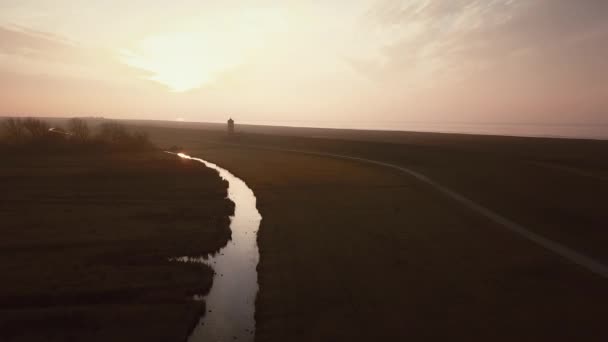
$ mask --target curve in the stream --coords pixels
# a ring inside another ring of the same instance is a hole
[[[228,182],[228,198],[234,202],[235,210],[230,223],[232,237],[226,246],[213,256],[196,258],[190,257],[175,258],[175,260],[185,262],[203,262],[213,267],[215,274],[211,290],[205,299],[207,311],[195,328],[189,339],[190,342],[240,341],[253,341],[255,332],[255,301],[258,290],[257,273],[256,269],[259,259],[259,255],[257,243],[257,234],[261,220],[261,216],[256,207],[256,198],[253,192],[244,181],[236,177],[228,171],[214,164],[198,158],[194,158],[179,152],[178,157],[199,162],[210,168],[219,172],[220,177]]]

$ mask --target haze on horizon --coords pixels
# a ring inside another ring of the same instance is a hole
[[[3,0],[0,7],[0,115],[32,115],[49,116],[98,115],[121,118],[203,121],[225,120],[227,114],[246,122],[293,122],[350,124],[354,123],[431,122],[585,124],[608,124],[608,0],[445,0],[252,1],[169,1],[151,0],[90,2],[71,0]]]

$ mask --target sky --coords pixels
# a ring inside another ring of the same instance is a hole
[[[108,0],[95,2],[80,0],[0,0],[0,116],[102,116],[106,117],[198,121],[219,121],[231,116],[239,122],[300,124],[310,126],[388,126],[402,123],[587,124],[608,124],[608,0],[308,0],[232,0],[214,1]]]

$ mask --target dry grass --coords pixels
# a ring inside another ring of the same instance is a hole
[[[608,168],[597,152],[605,151],[606,143],[556,140],[458,136],[414,135],[410,139],[388,143],[243,134],[235,141],[245,147],[221,147],[226,141],[221,132],[154,128],[148,130],[157,143],[181,144],[191,154],[216,162],[245,180],[255,191],[263,220],[258,239],[261,256],[259,269],[260,290],[256,306],[257,341],[473,340],[484,341],[603,341],[608,337],[604,326],[608,305],[606,282],[481,218],[423,185],[394,171],[357,163],[290,153],[273,152],[246,148],[259,145],[357,155],[403,164],[423,172],[494,210],[543,234],[599,259],[606,260],[606,213],[602,204],[608,190],[601,181],[537,167],[528,162],[536,160],[549,160],[601,174]]]
[[[0,340],[29,341],[45,340],[134,341],[174,341],[184,339],[203,309],[202,304],[190,301],[191,294],[206,292],[210,288],[213,272],[208,266],[171,263],[167,258],[184,255],[199,255],[216,251],[228,241],[230,234],[228,217],[233,211],[233,204],[225,199],[227,184],[220,180],[216,172],[205,168],[200,164],[177,159],[161,152],[115,154],[19,155],[9,154],[1,156],[0,178],[2,185],[0,204],[2,238],[0,242],[0,267],[3,277],[0,287]]]

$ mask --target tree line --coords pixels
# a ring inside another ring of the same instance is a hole
[[[85,149],[141,150],[154,148],[147,133],[138,131],[132,132],[124,125],[113,121],[102,123],[95,132],[90,128],[86,120],[79,118],[73,118],[67,121],[66,127],[52,127],[45,121],[35,118],[7,118],[0,124],[0,142],[6,147],[25,149],[32,149],[39,148],[47,150],[52,149],[72,150]]]

